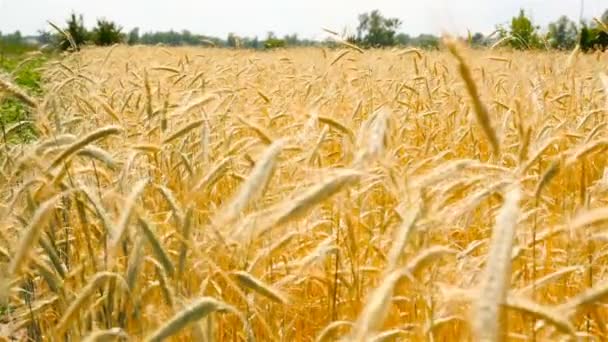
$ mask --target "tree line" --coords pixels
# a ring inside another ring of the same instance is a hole
[[[72,13],[62,28],[55,26],[57,32],[39,31],[37,37],[22,37],[19,31],[3,35],[0,31],[0,49],[4,46],[14,46],[28,42],[34,38],[39,44],[56,47],[62,50],[78,49],[85,45],[105,46],[120,43],[132,45],[155,45],[162,44],[171,46],[188,45],[209,45],[219,47],[259,49],[267,49],[290,46],[307,46],[332,45],[332,40],[320,41],[302,39],[296,34],[278,37],[271,31],[264,38],[252,37],[240,37],[231,32],[225,39],[193,33],[187,30],[177,31],[140,32],[138,27],[127,32],[115,22],[102,18],[97,20],[95,25],[91,30],[85,26],[83,16]],[[583,51],[608,49],[608,10],[594,20],[575,23],[566,16],[562,16],[547,26],[546,30],[541,30],[523,10],[507,24],[497,25],[494,32],[486,36],[479,32],[461,38],[474,47],[506,45],[516,49],[573,49],[578,44]],[[384,16],[378,9],[370,12],[359,15],[356,33],[343,33],[340,38],[364,48],[399,46],[410,46],[434,50],[440,46],[440,38],[430,34],[421,34],[414,37],[399,31],[404,23],[399,19]]]

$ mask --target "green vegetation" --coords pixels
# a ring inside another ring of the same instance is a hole
[[[3,36],[0,32],[0,52],[3,44],[8,44],[15,54],[30,51],[36,48],[30,42],[37,39],[39,45],[53,45],[64,51],[71,50],[71,45],[67,36],[71,37],[78,51],[84,45],[105,46],[120,43],[132,45],[203,46],[208,46],[247,49],[269,49],[299,46],[336,46],[332,38],[324,41],[302,39],[295,34],[279,37],[270,31],[265,39],[239,36],[230,32],[225,39],[193,33],[187,30],[175,31],[142,32],[136,27],[127,32],[118,23],[105,19],[98,19],[95,27],[89,30],[85,27],[83,16],[72,13],[62,28],[57,28],[53,34],[45,31],[39,31],[36,37],[24,37],[18,32]],[[534,24],[532,19],[521,9],[508,25],[498,25],[495,33],[487,36],[479,32],[469,32],[467,37],[460,38],[473,47],[485,47],[497,44],[519,50],[528,49],[548,49],[571,50],[578,44],[584,52],[608,48],[608,9],[597,19],[591,21],[576,23],[565,16],[561,16],[544,29]],[[423,34],[412,36],[399,31],[404,24],[400,19],[393,17],[386,17],[378,10],[359,14],[356,34],[344,32],[339,38],[365,48],[372,48],[396,46],[408,46],[426,49],[437,49],[440,45],[440,38],[431,34]]]
[[[385,18],[377,9],[368,13],[364,13],[359,16],[359,24],[357,30],[357,37],[356,42],[365,47],[383,47],[397,45],[396,34],[402,23],[398,18]]]
[[[25,53],[31,51],[36,50],[36,45],[28,44],[25,36],[24,38],[19,30],[15,32],[10,34],[4,34],[0,31],[0,59],[7,55],[16,55]]]
[[[598,50],[604,50],[608,49],[608,29],[598,26],[591,26],[584,25],[581,30],[580,39],[580,46],[583,51]],[[608,24],[608,20],[602,23]]]
[[[286,41],[281,39],[276,38],[272,32],[269,32],[267,38],[264,43],[264,48],[267,49],[282,48],[286,46]]]
[[[533,24],[532,19],[527,16],[521,9],[519,15],[512,18],[510,25],[508,27],[498,26],[499,37],[506,42],[513,48],[521,50],[528,49],[550,48],[562,50],[571,50],[578,44],[583,51],[606,50],[608,47],[608,10],[606,10],[600,18],[595,18],[590,22],[583,21],[578,25],[566,16],[562,16],[556,21],[549,24],[546,33],[541,33],[541,28]]]
[[[577,43],[577,38],[578,34],[576,24],[572,21],[566,16],[561,16],[557,21],[552,23],[549,25],[548,40],[551,47],[557,49],[565,50],[569,50],[575,47]]]
[[[79,50],[80,46],[84,45],[89,38],[89,34],[87,30],[84,25],[84,20],[81,14],[78,18],[73,12],[67,22],[68,27],[65,29],[65,33],[69,34],[76,46],[76,50]],[[60,34],[56,37],[59,41],[59,47],[63,50],[68,50],[71,46],[71,44],[67,38]]]
[[[540,28],[533,25],[532,20],[527,17],[523,9],[522,9],[517,17],[513,17],[508,31],[506,30],[501,30],[501,37],[510,37],[509,42],[510,46],[518,50],[537,48],[542,46],[537,30]]]
[[[124,41],[124,35],[122,32],[122,27],[120,27],[113,22],[103,19],[99,19],[97,22],[97,27],[93,30],[92,34],[95,45],[102,46],[106,46],[115,44]]]
[[[9,75],[12,81],[17,85],[31,94],[38,96],[42,94],[41,81],[41,69],[45,62],[48,60],[49,56],[39,52],[31,52],[27,54],[23,53],[19,54],[4,54],[0,60],[0,73]],[[35,129],[31,124],[22,122],[30,120],[31,110],[19,101],[5,94],[0,94],[0,139],[12,142],[24,142],[32,140],[36,137]],[[14,126],[16,129],[9,129]],[[5,135],[6,131],[10,132]]]

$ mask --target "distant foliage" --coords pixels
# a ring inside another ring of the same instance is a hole
[[[512,18],[509,29],[499,28],[501,37],[510,37],[509,44],[513,48],[522,50],[525,49],[531,49],[538,48],[542,46],[541,40],[537,33],[538,27],[533,25],[531,19],[527,17],[523,9],[522,9],[517,17]]]
[[[415,38],[411,40],[411,45],[419,47],[425,49],[438,49],[440,45],[440,41],[439,37],[429,34],[421,34]]]
[[[76,45],[76,50],[80,50],[80,47],[84,45],[89,39],[90,35],[85,26],[84,25],[84,20],[82,15],[78,16],[73,12],[70,17],[67,21],[67,27],[64,31],[71,36],[73,40]],[[70,49],[71,45],[68,39],[63,36],[59,36],[59,46],[63,51]]]
[[[601,23],[598,24],[594,22],[589,25],[583,22],[583,26],[581,29],[581,33],[579,39],[579,43],[581,48],[584,52],[597,50],[606,51],[608,48],[608,10],[606,10],[600,18]]]
[[[114,22],[103,19],[97,19],[97,25],[94,29],[92,34],[94,45],[102,46],[106,46],[111,45],[122,42],[124,40],[124,36],[122,32],[122,28],[115,24]]]
[[[144,33],[140,36],[139,43],[147,45],[155,45],[160,44],[172,46],[191,45],[200,45],[212,43],[213,45],[220,46],[224,46],[224,42],[218,38],[194,34],[187,30],[184,30],[180,32],[172,30],[168,31],[162,32],[148,32]]]
[[[237,36],[233,33],[229,33],[227,38],[226,45],[229,47],[235,48],[239,47],[239,40]]]
[[[300,46],[321,46],[332,48],[340,45],[333,36],[322,40],[304,39],[295,34],[278,37],[271,31],[265,39],[241,36],[231,32],[225,39],[193,33],[187,30],[173,31],[142,32],[136,27],[125,34],[117,23],[103,19],[98,20],[95,28],[88,32],[83,22],[83,16],[72,12],[62,33],[56,32],[52,34],[46,31],[39,31],[37,36],[22,37],[18,31],[8,35],[0,33],[0,53],[15,51],[25,51],[36,49],[35,44],[57,46],[62,50],[71,50],[71,45],[63,32],[72,37],[78,51],[86,43],[104,46],[119,43],[151,45],[184,46],[203,46],[226,47],[240,49],[269,49]],[[594,21],[576,23],[564,15],[548,25],[541,35],[541,30],[524,11],[520,10],[519,14],[511,19],[509,24],[498,26],[496,32],[486,36],[480,32],[468,32],[467,36],[459,38],[470,46],[480,48],[492,46],[497,43],[521,50],[542,48],[547,49],[572,50],[578,43],[583,51],[604,50],[608,48],[608,9]],[[440,37],[430,34],[423,34],[412,36],[399,31],[403,23],[398,18],[386,17],[378,10],[359,14],[357,29],[345,28],[341,34],[335,33],[343,41],[365,48],[374,48],[394,46],[410,46],[425,49],[440,49]]]
[[[264,43],[264,48],[267,49],[282,48],[286,46],[286,45],[285,41],[280,39],[274,38],[269,38],[271,39],[267,39]]]
[[[470,36],[470,42],[469,42],[471,46],[476,47],[485,46],[487,43],[485,36],[482,33],[478,32]]]
[[[269,49],[282,48],[286,46],[286,44],[285,40],[277,38],[273,32],[268,32],[266,40],[264,42],[264,47],[265,49]]]
[[[128,34],[127,40],[127,44],[131,45],[135,45],[140,43],[140,38],[139,29],[138,27],[134,27]]]
[[[579,42],[582,50],[586,52],[590,51],[599,50],[604,51],[608,49],[608,32],[606,32],[597,27],[593,28],[593,27],[584,26],[581,30],[580,38]]]
[[[578,31],[574,22],[570,20],[567,16],[561,16],[557,21],[549,24],[548,41],[551,47],[556,49],[567,50],[574,48],[577,42]]]
[[[29,51],[34,48],[25,42],[23,37],[19,31],[15,31],[14,33],[4,34],[0,31],[0,61],[3,55],[8,54],[18,54]]]
[[[412,42],[412,37],[409,35],[404,33],[400,33],[395,36],[395,42],[397,45],[406,46],[411,44]]]
[[[359,15],[359,25],[357,29],[357,39],[360,44],[367,47],[382,47],[395,45],[397,43],[396,34],[402,23],[398,18],[386,18],[377,10],[372,11],[372,12]]]
[[[39,43],[40,44],[44,45],[49,44],[51,44],[53,40],[53,36],[51,33],[51,32],[44,30],[38,30],[38,35],[37,39]]]

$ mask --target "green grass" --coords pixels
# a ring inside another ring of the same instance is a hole
[[[30,55],[25,52],[17,53],[3,54],[0,50],[0,72],[10,75],[13,81],[32,95],[39,96],[42,94],[42,89],[41,68],[50,56],[44,54],[34,55]],[[18,143],[31,141],[36,138],[36,134],[34,126],[30,124],[24,125],[15,130],[14,129],[8,137],[2,133],[8,128],[18,122],[30,119],[31,114],[30,109],[17,100],[9,96],[4,98],[0,97],[0,128],[4,128],[0,132],[2,140],[11,143]]]

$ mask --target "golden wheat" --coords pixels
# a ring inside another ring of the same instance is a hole
[[[496,225],[493,232],[489,251],[488,260],[483,275],[481,294],[475,305],[474,327],[477,338],[481,341],[498,341],[503,331],[501,325],[502,314],[500,310],[501,305],[506,297],[510,285],[511,263],[511,254],[519,210],[520,190],[517,185],[507,192],[503,206],[496,219]]]
[[[261,52],[237,49],[127,46],[88,49],[55,58],[43,67],[43,95],[31,98],[33,117],[6,125],[0,132],[0,308],[3,314],[0,331],[25,339],[146,340],[284,341],[335,340],[550,340],[588,338],[600,340],[606,336],[606,223],[608,219],[608,164],[605,159],[608,55],[549,51],[510,51],[500,42],[490,51],[448,43],[452,50],[426,51],[411,49],[362,50],[334,35],[338,48],[301,48]],[[20,144],[13,141],[27,124],[35,126],[38,139]]]

